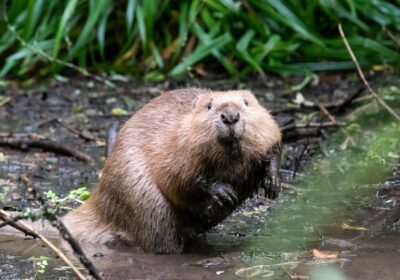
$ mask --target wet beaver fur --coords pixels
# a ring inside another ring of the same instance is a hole
[[[181,253],[187,241],[215,226],[225,218],[239,205],[260,187],[264,188],[267,197],[276,198],[280,190],[278,174],[280,157],[280,146],[281,136],[278,126],[271,116],[258,102],[250,91],[229,91],[223,92],[190,88],[176,90],[165,93],[154,99],[131,117],[123,126],[119,132],[111,153],[107,159],[98,185],[87,202],[66,216],[64,221],[74,237],[80,241],[106,244],[120,242],[141,246],[146,251],[157,253]]]

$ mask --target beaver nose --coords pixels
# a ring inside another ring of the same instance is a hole
[[[233,109],[228,109],[221,113],[221,119],[226,125],[230,125],[234,124],[240,120],[240,113]]]

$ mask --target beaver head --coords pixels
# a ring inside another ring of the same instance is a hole
[[[229,94],[225,93],[221,94],[211,93],[200,95],[194,103],[194,108],[195,116],[194,120],[196,124],[203,125],[203,128],[208,130],[208,133],[214,135],[217,140],[223,145],[229,146],[239,142],[245,130],[246,120],[245,116],[248,102],[241,94]]]
[[[232,158],[242,156],[240,155],[257,157],[266,151],[275,143],[280,140],[280,132],[275,122],[270,115],[259,103],[255,97],[250,91],[242,90],[236,91],[228,91],[224,92],[212,91],[199,94],[194,102],[191,117],[191,136],[199,135],[195,139],[198,144],[205,146],[210,154],[217,154],[221,155],[220,151]]]

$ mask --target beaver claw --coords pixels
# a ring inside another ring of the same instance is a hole
[[[210,188],[209,192],[214,203],[218,204],[222,208],[225,203],[229,203],[231,206],[235,206],[238,202],[238,198],[235,192],[230,185],[221,183],[213,183]]]
[[[239,201],[236,193],[231,184],[217,182],[212,179],[206,178],[202,175],[195,181],[197,192],[196,194],[192,194],[192,198],[191,211],[194,216],[202,219],[207,226],[205,227],[214,226],[222,218],[233,209],[235,208]]]
[[[233,206],[238,203],[238,199],[236,194],[231,185],[226,183],[216,182],[215,180],[207,179],[201,176],[194,182],[197,186],[197,190],[201,190],[201,193],[197,193],[206,199],[206,201],[212,200],[212,205],[217,205],[221,207],[227,203]]]
[[[279,173],[281,153],[281,147],[280,142],[272,147],[267,156],[270,160],[267,168],[266,177],[264,180],[262,188],[264,189],[265,193],[265,197],[272,199],[276,199],[278,196],[281,189],[280,182]]]
[[[264,188],[265,197],[271,199],[275,200],[279,195],[281,189],[280,185],[280,181],[279,176],[273,176],[270,178],[266,178],[264,181],[263,190]]]
[[[211,199],[206,201],[203,209],[202,218],[208,224],[214,226],[218,221],[222,219],[233,210],[238,203],[238,199],[236,194],[231,185],[222,183],[212,183],[208,191]]]

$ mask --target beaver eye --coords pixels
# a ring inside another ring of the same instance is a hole
[[[212,108],[212,104],[210,101],[207,105],[207,109],[210,110]]]
[[[245,98],[244,100],[244,104],[247,106],[248,106],[248,102]]]

